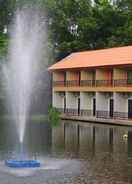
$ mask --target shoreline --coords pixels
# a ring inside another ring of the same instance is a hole
[[[70,116],[62,115],[59,117],[63,120],[66,120],[79,121],[87,123],[94,123],[98,124],[97,123],[109,125],[113,125],[117,126],[115,125],[126,126],[132,126],[132,120],[128,120],[114,119],[106,119],[100,118],[90,117],[74,116]]]

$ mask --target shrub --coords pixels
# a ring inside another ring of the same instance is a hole
[[[50,105],[48,112],[48,122],[50,123],[52,127],[55,127],[59,125],[60,123],[60,113],[55,107],[51,107]]]

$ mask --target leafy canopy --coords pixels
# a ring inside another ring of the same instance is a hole
[[[0,0],[0,56],[6,54],[7,47],[8,43],[8,34],[5,34],[4,31],[5,27],[9,28],[8,27],[12,19],[13,14],[16,8],[22,6],[25,4],[29,4],[36,5],[46,10],[49,30],[49,39],[50,43],[53,47],[54,55],[56,61],[64,57],[73,52],[102,48],[112,47],[117,46],[128,45],[132,44],[132,4],[131,0],[69,0],[22,0]]]

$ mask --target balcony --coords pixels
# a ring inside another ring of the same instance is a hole
[[[89,91],[91,90],[96,91],[96,90],[103,91],[121,91],[132,91],[132,80],[124,79],[117,79],[115,80],[82,80],[80,81],[76,80],[62,81],[53,81],[53,85],[54,89],[59,90],[63,89],[64,90],[69,90],[74,91],[79,90],[77,91],[82,90]]]

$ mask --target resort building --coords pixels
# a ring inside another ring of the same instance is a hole
[[[53,90],[52,101],[53,107],[55,107],[61,112],[67,115],[72,116],[84,116],[100,118],[106,118],[125,119],[132,118],[132,46],[127,46],[123,47],[113,48],[100,50],[79,52],[70,54],[70,55],[59,62],[53,65],[49,69],[53,75],[52,80]]]

